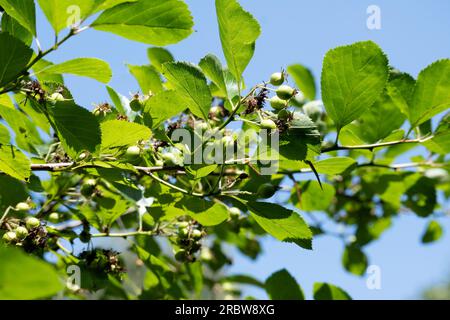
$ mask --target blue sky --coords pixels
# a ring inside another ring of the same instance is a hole
[[[450,2],[446,0],[423,1],[389,0],[340,0],[276,0],[241,0],[241,4],[258,19],[262,27],[262,35],[258,41],[254,58],[245,72],[246,83],[252,84],[265,80],[273,72],[292,63],[301,63],[311,68],[318,81],[323,57],[328,50],[336,46],[369,39],[378,43],[388,55],[391,65],[416,77],[420,70],[437,59],[450,57],[450,21],[448,17]],[[367,251],[371,263],[382,267],[382,290],[367,290],[364,279],[347,274],[341,266],[342,242],[326,236],[314,242],[315,251],[305,251],[293,245],[276,242],[268,238],[264,242],[264,255],[254,263],[235,254],[235,265],[230,271],[239,273],[246,272],[262,280],[273,272],[286,267],[301,284],[307,296],[311,297],[312,286],[315,281],[331,282],[347,290],[356,299],[388,299],[415,298],[424,287],[444,279],[450,274],[449,219],[442,221],[447,231],[443,239],[438,243],[426,246],[420,244],[419,239],[427,220],[417,218],[411,215],[404,215],[394,221],[393,227],[384,234],[380,240],[369,246]],[[114,74],[110,85],[124,95],[137,90],[137,83],[127,71],[126,64],[147,64],[146,45],[133,42],[105,33],[89,30],[69,41],[48,59],[57,62],[81,56],[102,58],[111,64]],[[195,21],[195,33],[189,38],[169,48],[178,60],[197,62],[209,52],[222,57],[213,0],[187,0]],[[66,81],[78,104],[91,108],[92,104],[108,100],[104,86],[92,80],[68,76]],[[366,8],[373,3],[381,8],[382,30],[369,30],[366,26]],[[53,37],[43,15],[39,14],[38,24],[40,32],[39,38],[45,48],[52,44]],[[250,288],[247,293],[260,297],[265,297],[262,292]]]

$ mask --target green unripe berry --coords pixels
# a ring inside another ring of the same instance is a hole
[[[129,147],[128,147],[125,153],[125,157],[130,161],[136,160],[136,159],[140,157],[141,153],[141,148],[138,146],[131,146]]]
[[[284,73],[282,72],[275,72],[277,73],[273,73],[270,78],[270,83],[275,86],[279,86],[282,85],[285,80]]]
[[[181,221],[183,222],[179,222],[178,225],[179,228],[188,228],[189,226],[189,222],[185,221]]]
[[[5,242],[9,244],[10,243],[12,243],[16,241],[17,240],[17,236],[15,232],[9,231],[4,234],[2,238]]]
[[[196,126],[196,129],[202,131],[206,131],[209,127],[207,123],[205,122],[200,122],[202,123],[198,123]]]
[[[52,100],[56,102],[57,101],[65,101],[65,100],[64,96],[60,93],[56,92],[57,93],[53,93],[50,97],[50,100]]]
[[[182,262],[186,261],[187,255],[187,254],[186,250],[182,249],[178,250],[175,254],[175,259],[180,262]]]
[[[136,112],[141,111],[143,108],[143,106],[139,98],[134,98],[130,101],[129,105],[132,110]]]
[[[282,99],[287,100],[288,100],[294,96],[296,92],[296,90],[291,87],[287,85],[281,85],[276,91],[277,96]]]
[[[315,122],[321,117],[322,113],[322,106],[321,108],[322,103],[319,101],[312,101],[307,103],[303,106],[303,110],[308,117]]]
[[[18,211],[29,211],[31,208],[29,204],[25,202],[21,202],[17,204],[15,208]]]
[[[269,183],[264,183],[266,184],[262,184],[258,189],[257,194],[260,198],[266,198],[264,199],[270,198],[274,195],[278,188]]]
[[[84,152],[79,155],[77,160],[80,161],[81,161],[87,158],[87,154]]]
[[[179,237],[182,238],[187,238],[189,234],[189,229],[185,227],[181,228],[179,228],[178,233]]]
[[[230,208],[229,209],[230,216],[233,220],[235,218],[239,218],[241,213],[240,209],[236,207],[232,207]]]
[[[26,228],[29,230],[36,228],[40,226],[40,220],[34,217],[29,217],[25,219]]]
[[[177,166],[177,161],[176,156],[172,153],[168,152],[161,155],[163,159],[164,165],[167,166]]]
[[[25,239],[28,235],[28,231],[25,227],[19,226],[14,231],[18,239],[21,240]]]
[[[201,239],[203,235],[201,231],[197,229],[193,229],[191,233],[191,237],[195,240],[197,240]]]
[[[297,91],[295,95],[290,99],[290,103],[295,106],[300,107],[302,107],[305,103],[305,98],[304,94],[300,91]]]
[[[288,105],[286,100],[282,99],[277,96],[275,96],[271,98],[270,97],[269,101],[272,108],[276,110],[280,110],[286,108]]]
[[[284,121],[288,120],[291,116],[291,112],[285,109],[283,109],[278,112],[277,116],[279,120]]]
[[[53,223],[57,223],[58,222],[60,218],[59,213],[55,212],[52,212],[48,217],[48,221],[49,221]]]
[[[277,127],[274,121],[273,121],[269,119],[263,119],[260,124],[260,127],[263,129],[276,129]]]

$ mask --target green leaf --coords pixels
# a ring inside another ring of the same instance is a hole
[[[14,106],[6,106],[8,99],[10,102],[9,96],[6,101],[0,101],[0,116],[6,121],[9,126],[14,132],[15,136],[15,140],[18,147],[26,151],[33,153],[38,154],[36,148],[43,143],[35,124],[22,112],[14,108]]]
[[[192,197],[185,197],[175,205],[185,210],[186,215],[187,214],[204,226],[214,226],[220,224],[228,219],[229,215],[227,207],[221,204]]]
[[[22,70],[24,70],[31,58],[33,51],[21,41],[13,37],[7,33],[0,33],[0,88],[7,84],[13,80],[15,80]]]
[[[363,141],[369,143],[375,143],[387,137],[395,130],[400,128],[403,124],[406,118],[406,116],[402,113],[401,108],[403,106],[398,106],[395,101],[387,92],[383,92],[379,99],[358,119],[356,123],[353,123],[344,128],[343,131],[348,129],[353,134]]]
[[[446,155],[450,153],[450,113],[447,113],[442,119],[433,135],[433,138],[424,142],[424,145],[430,150],[434,152],[439,154]]]
[[[385,86],[388,78],[388,62],[387,58],[380,48],[372,41],[355,43],[351,45],[336,48],[328,52],[324,59],[321,82],[322,88],[322,99],[328,113],[335,123],[339,131],[343,127],[356,119],[375,103]]]
[[[183,62],[172,62],[163,64],[163,73],[170,83],[171,86],[185,99],[185,103],[192,113],[206,120],[208,119],[208,115],[212,100],[212,97],[204,75],[199,68],[191,64]]]
[[[41,59],[35,63],[32,68],[34,73],[36,74],[36,78],[42,83],[49,82],[64,84],[64,80],[62,75],[61,74],[53,73],[49,74],[41,73],[39,72],[44,69],[54,65],[55,64],[51,62],[44,59]]]
[[[61,141],[63,148],[70,157],[75,158],[82,152],[87,151],[93,153],[95,153],[101,142],[101,136],[99,123],[93,114],[84,108],[77,105],[70,101],[65,101],[61,102],[57,102],[54,107],[47,108],[54,124],[54,127]]]
[[[409,117],[412,127],[415,127],[430,119],[435,115],[450,107],[450,59],[444,59],[435,62],[420,72],[415,86],[413,100],[409,112]]]
[[[58,64],[51,65],[43,69],[38,71],[37,74],[51,75],[54,74],[71,74],[79,76],[91,78],[103,83],[107,83],[111,80],[112,72],[109,65],[105,61],[95,58],[79,58],[67,61],[62,63]]]
[[[128,65],[129,70],[132,75],[136,78],[141,89],[143,94],[147,94],[150,92],[157,93],[162,91],[163,89],[162,81],[159,74],[153,66],[144,66]]]
[[[322,188],[317,181],[308,181],[302,186],[301,199],[301,203],[298,204],[301,209],[305,211],[321,211],[325,210],[329,207],[333,200],[335,195],[335,190],[333,185],[326,183],[322,183]],[[293,199],[299,199],[294,191]]]
[[[387,86],[387,90],[389,95],[394,102],[401,110],[406,116],[408,116],[413,97],[415,84],[416,82],[414,78],[407,73],[393,74],[391,73],[389,81],[389,85]]]
[[[120,148],[126,147],[137,144],[140,141],[145,141],[151,138],[151,130],[145,126],[135,123],[125,121],[117,120],[109,120],[101,123],[102,141],[101,149],[105,152]]]
[[[0,144],[10,144],[11,138],[9,132],[9,131],[4,125],[0,124]]]
[[[125,3],[104,11],[91,26],[95,29],[113,33],[128,39],[154,45],[163,46],[176,43],[186,38],[192,33],[193,21],[189,10],[187,6],[183,1],[175,0],[156,0],[150,1],[144,0],[140,0],[132,3]]]
[[[4,13],[1,18],[1,30],[8,33],[12,36],[16,38],[21,40],[25,45],[30,46],[32,42],[33,38],[32,34],[24,27],[13,18],[7,14],[5,13]]]
[[[115,107],[119,112],[124,113],[125,113],[125,110],[122,104],[122,103],[121,99],[119,95],[114,89],[109,86],[106,86],[107,90],[108,93]]]
[[[365,274],[368,264],[368,260],[365,254],[358,247],[354,246],[347,246],[343,254],[342,258],[342,262],[344,267],[347,271],[356,275],[361,276]]]
[[[157,94],[150,99],[145,106],[143,114],[146,125],[152,128],[156,128],[160,126],[163,122],[177,115],[181,112],[185,110],[187,106],[186,106],[184,98],[176,92],[172,90],[166,90],[168,91],[163,91]]]
[[[25,184],[22,182],[16,179],[6,175],[0,175],[0,209],[3,213],[9,206],[15,206],[17,203],[25,201],[29,196],[28,192],[25,189]]]
[[[85,19],[95,13],[104,10],[108,9],[125,2],[133,2],[138,0],[38,0],[40,6],[57,35],[64,29],[80,23],[80,21]]]
[[[175,61],[173,56],[167,49],[159,47],[152,47],[147,50],[147,54],[150,62],[151,62],[152,66],[155,67],[158,72],[162,72],[163,70],[162,65],[167,62],[171,62]]]
[[[315,282],[313,292],[314,290],[314,299],[317,300],[352,300],[352,299],[348,294],[347,292],[340,288],[331,284],[325,283],[316,283]]]
[[[20,107],[30,118],[34,123],[42,129],[45,133],[50,134],[50,125],[47,118],[43,112],[42,113],[42,108],[36,100],[32,99],[27,99],[26,95],[20,94],[16,94],[14,97],[16,102]]]
[[[212,82],[218,89],[213,95],[231,99],[236,95],[238,95],[237,84],[234,78],[229,72],[228,70],[224,69],[219,59],[215,55],[209,54],[200,60],[199,65],[204,73]]]
[[[32,256],[27,255],[17,248],[12,248],[0,247],[0,261],[3,261],[0,265],[0,300],[16,300],[14,299],[27,300],[45,298],[49,298],[63,289],[63,284],[54,268],[49,264]]]
[[[303,93],[306,98],[310,100],[314,100],[316,96],[316,87],[314,77],[311,71],[307,68],[302,65],[298,64],[294,64],[287,67],[287,71],[294,80],[297,86]]]
[[[247,204],[252,216],[259,225],[268,233],[277,239],[281,241],[294,243],[305,249],[312,249],[312,234],[306,222],[295,212],[273,203],[261,202],[248,202]]]
[[[0,171],[9,175],[19,180],[27,181],[30,176],[31,172],[30,164],[31,166],[30,160],[19,150],[13,146],[9,145],[0,145]]]
[[[314,163],[314,166],[318,172],[322,174],[333,175],[343,174],[345,172],[352,170],[356,167],[356,162],[354,159],[347,157],[331,157],[333,158],[328,158]]]
[[[438,241],[442,236],[443,234],[443,229],[439,222],[438,222],[434,220],[430,221],[426,228],[426,229],[422,237],[422,243],[430,243]]]
[[[221,282],[229,282],[242,284],[246,285],[250,285],[264,289],[265,288],[265,284],[256,279],[251,276],[239,274],[235,274],[237,275],[233,275],[222,278]]]
[[[245,11],[236,0],[216,0],[216,10],[222,47],[228,67],[238,83],[241,82],[242,74],[249,63],[254,53],[255,47],[255,43],[261,32],[259,24],[251,14]]]
[[[424,217],[431,215],[434,211],[435,207],[437,203],[437,193],[435,183],[437,182],[434,180],[423,176],[416,180],[414,185],[409,188],[406,192],[407,199],[403,204],[414,212],[419,216]]]
[[[265,288],[268,295],[271,300],[304,300],[305,298],[303,292],[301,288],[298,284],[295,279],[285,268],[274,273],[266,280],[265,284]]]
[[[28,30],[36,37],[36,20],[35,5],[33,0],[0,0],[0,5],[6,12],[10,16],[16,20],[24,27]]]

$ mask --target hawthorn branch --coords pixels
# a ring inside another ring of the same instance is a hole
[[[156,232],[152,231],[130,231],[132,232],[114,233],[102,233],[92,234],[91,236],[92,238],[107,237],[119,237],[123,238],[140,235],[144,235],[149,236],[156,235]]]
[[[88,26],[81,28],[74,28],[70,29],[69,33],[52,47],[44,51],[39,50],[35,58],[30,61],[26,67],[17,74],[14,78],[15,79],[11,86],[6,86],[4,89],[0,90],[0,95],[6,93],[16,90],[19,83],[20,78],[28,75],[28,71],[39,61],[52,52],[56,50],[63,44],[72,37],[76,35],[89,28]]]
[[[418,143],[422,143],[427,141],[433,138],[435,136],[429,136],[429,137],[421,139],[404,139],[396,141],[383,142],[372,144],[363,145],[345,146],[340,146],[336,144],[330,147],[322,149],[321,153],[332,152],[330,151],[349,150],[368,150],[372,151],[376,148],[392,146],[401,144]]]

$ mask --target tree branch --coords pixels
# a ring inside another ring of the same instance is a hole
[[[384,142],[372,144],[362,145],[348,146],[344,146],[334,145],[330,147],[322,149],[322,153],[341,150],[371,150],[371,151],[376,148],[383,147],[392,146],[401,144],[416,143],[422,143],[433,138],[433,136],[429,136],[429,137],[422,139],[406,139],[395,141]]]

